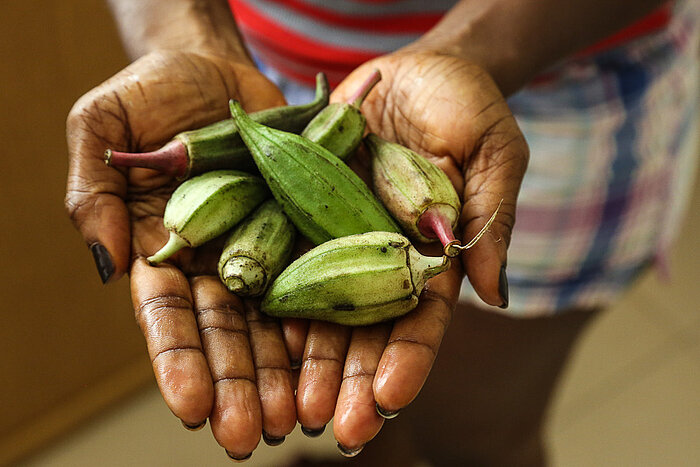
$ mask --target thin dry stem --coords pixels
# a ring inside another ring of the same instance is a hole
[[[444,246],[444,254],[449,257],[454,257],[458,256],[460,252],[471,248],[479,241],[486,232],[488,232],[498,213],[503,202],[503,199],[501,199],[496,209],[483,228],[465,245],[460,244],[459,240],[453,240]]]

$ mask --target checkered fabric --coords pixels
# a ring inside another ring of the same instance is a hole
[[[510,288],[510,305],[506,313],[523,316],[551,314],[572,309],[608,306],[649,264],[663,262],[665,253],[677,234],[688,203],[698,157],[700,123],[699,116],[700,98],[698,2],[678,3],[672,22],[666,30],[637,40],[595,56],[568,61],[559,65],[508,101],[530,146],[531,158],[518,201],[515,229],[509,249],[507,270]],[[466,280],[460,299],[479,302]]]
[[[515,227],[508,255],[509,309],[492,308],[515,316],[540,316],[576,309],[608,306],[649,265],[660,262],[680,228],[683,215],[687,210],[698,157],[700,118],[700,81],[698,46],[700,42],[700,1],[677,2],[668,28],[593,56],[576,57],[562,62],[508,100],[531,149],[531,158],[519,198]],[[261,62],[261,69],[279,85],[291,104],[312,100],[313,90],[292,82]],[[482,304],[465,278],[460,300]]]

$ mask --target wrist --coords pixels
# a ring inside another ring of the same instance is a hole
[[[510,16],[503,12],[500,2],[460,2],[431,30],[403,50],[432,53],[453,56],[477,65],[490,75],[505,96],[512,94],[526,84],[538,71],[534,47],[529,54],[522,53],[526,49],[521,40],[515,40],[520,35],[514,30],[519,23],[509,20]]]
[[[487,2],[476,0],[462,0],[455,5],[434,28],[408,48],[449,54],[474,63],[488,72],[506,96],[516,91],[549,66],[612,34],[664,4],[667,0],[573,0],[562,2],[558,0],[528,0],[517,2],[509,0],[491,0]]]
[[[245,46],[236,26],[235,21],[225,1],[184,0],[108,0],[118,27],[123,44],[131,60],[155,51],[172,50],[224,57],[230,60],[252,65],[253,61]]]

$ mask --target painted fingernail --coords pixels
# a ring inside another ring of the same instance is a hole
[[[398,416],[400,409],[399,410],[391,411],[384,409],[377,403],[376,406],[376,410],[379,415],[385,419],[392,419]]]
[[[499,283],[499,294],[503,301],[503,304],[499,307],[503,309],[508,307],[509,302],[508,283],[506,272],[506,267],[507,266],[503,265],[500,270]]]
[[[325,425],[319,429],[311,429],[307,428],[302,425],[301,428],[301,432],[308,437],[315,438],[321,436],[324,432],[326,427]]]
[[[301,366],[301,360],[299,359],[292,359],[294,360],[290,360],[290,366],[291,370],[296,370],[300,368]]]
[[[262,435],[263,439],[266,444],[270,446],[278,446],[282,444],[285,440],[285,436],[278,437],[274,437],[270,436],[264,431],[263,430]]]
[[[354,449],[350,449],[345,447],[338,442],[337,447],[341,454],[345,457],[354,457],[358,455],[363,449],[364,445]]]
[[[183,426],[188,430],[191,431],[198,431],[202,429],[206,424],[206,420],[205,420],[200,423],[196,424],[188,424],[183,421],[181,421]]]
[[[107,250],[102,244],[95,242],[89,246],[91,251],[101,279],[103,284],[109,280],[114,273],[115,269],[111,256]]]
[[[241,456],[237,456],[229,451],[227,450],[226,449],[226,453],[229,458],[237,462],[243,462],[247,460],[252,456],[252,452],[248,453],[247,455]]]

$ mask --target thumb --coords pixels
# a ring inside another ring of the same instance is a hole
[[[67,122],[67,137],[69,152],[69,168],[66,188],[65,205],[66,211],[88,245],[93,256],[102,282],[114,281],[118,279],[127,271],[130,254],[130,232],[129,215],[124,200],[127,190],[125,177],[121,172],[105,166],[102,155],[106,146],[119,147],[99,137],[88,123],[93,122],[96,117],[89,113],[97,107],[85,104],[86,100],[81,100],[72,109]],[[110,126],[118,128],[118,123]]]
[[[507,250],[515,220],[515,214],[517,197],[527,165],[529,153],[525,140],[507,106],[505,102],[489,110],[500,114],[486,120],[497,123],[484,128],[480,139],[470,157],[465,160],[463,169],[465,177],[461,222],[464,245],[474,238],[485,225],[501,203],[496,216],[487,233],[471,248],[462,253],[463,267],[472,286],[481,299],[487,304],[504,308],[508,306],[508,288],[506,268],[507,262]]]

